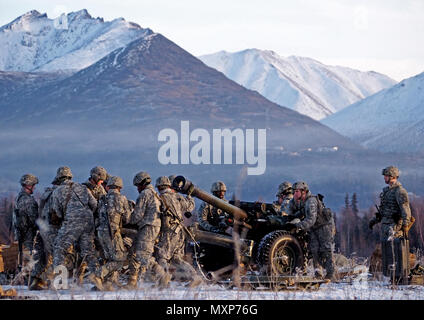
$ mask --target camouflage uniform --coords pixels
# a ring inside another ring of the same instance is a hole
[[[200,228],[206,231],[218,233],[224,233],[228,226],[225,222],[225,218],[226,218],[228,214],[220,208],[217,208],[207,202],[203,202],[200,207],[198,211],[198,220]],[[228,202],[225,198],[221,200]]]
[[[400,238],[404,236],[402,228],[408,224],[411,218],[411,213],[407,191],[401,186],[403,185],[397,180],[393,185],[385,187],[380,195],[381,206],[380,207],[382,227],[381,228],[382,232],[381,237],[381,241],[386,241],[392,236],[395,238]],[[376,221],[377,219],[373,217],[373,221]]]
[[[97,261],[94,254],[94,226],[93,213],[97,208],[97,201],[87,189],[80,184],[67,180],[62,182],[60,186],[55,189],[52,194],[52,209],[59,218],[64,220],[58,232],[55,242],[53,261],[54,267],[65,264],[65,256],[69,249],[73,245],[78,245],[82,258],[86,261],[90,271],[95,272],[97,265]]]
[[[194,199],[189,196],[185,198],[173,192],[170,188],[167,188],[161,192],[161,198],[164,204],[172,214],[163,213],[162,218],[162,223],[160,239],[156,256],[157,256],[158,262],[168,273],[169,269],[169,264],[171,264],[182,271],[185,275],[185,277],[192,279],[197,276],[196,272],[190,264],[184,260],[185,248],[185,235],[180,222],[182,223],[183,219],[183,213],[193,211],[195,206]],[[177,216],[178,220],[172,216],[173,215]]]
[[[122,268],[127,257],[127,251],[124,245],[121,233],[122,224],[128,223],[130,219],[131,211],[127,198],[118,191],[120,190],[111,188],[106,195],[101,197],[99,201],[98,211],[99,213],[99,225],[97,229],[98,238],[102,247],[106,262],[102,267],[97,270],[97,276],[103,280],[112,274],[117,275],[117,272]],[[118,177],[111,177],[108,186],[112,186],[113,185],[122,188],[122,180]]]
[[[326,270],[326,278],[332,278],[334,275],[334,263],[333,259],[334,245],[334,221],[332,217],[323,217],[324,211],[323,205],[318,200],[316,196],[312,195],[310,191],[308,191],[305,200],[301,200],[297,203],[294,198],[290,201],[289,206],[288,215],[301,220],[300,222],[295,223],[296,227],[309,233],[308,249],[312,256],[313,260],[314,268],[318,268],[321,264]]]
[[[289,205],[290,201],[293,197],[292,188],[292,184],[289,182],[284,182],[279,185],[278,192],[277,191],[276,197],[280,198],[281,197],[283,199],[281,204],[280,205],[279,200],[273,202],[273,206],[274,206],[276,212],[277,212],[282,216],[288,215],[287,214],[289,209]]]
[[[98,202],[100,198],[106,194],[103,184],[97,185],[97,182],[100,180],[106,181],[108,176],[107,172],[104,168],[100,166],[96,166],[90,170],[90,176],[86,182],[82,183],[88,190]],[[102,262],[106,259],[103,253],[103,250],[98,237],[97,228],[99,223],[98,214],[97,210],[93,213],[94,217],[95,230],[94,235],[94,242],[95,252],[98,260]],[[79,274],[80,281],[81,283],[86,269],[86,263],[81,263],[80,265]]]
[[[31,251],[33,250],[34,240],[37,231],[36,220],[38,217],[38,205],[33,196],[24,191],[24,188],[22,188],[15,201],[14,211],[13,216],[13,222],[15,237],[27,248]]]
[[[59,227],[59,221],[52,219],[51,213],[52,201],[51,195],[56,186],[46,188],[40,199],[39,213],[39,217],[36,222],[39,230],[39,234],[36,238],[36,244],[42,245],[43,250],[33,258],[37,261],[36,262],[31,273],[32,277],[40,279],[43,273],[52,264],[54,243]]]
[[[278,213],[282,216],[288,215],[290,200],[293,199],[293,195],[291,194],[289,194],[285,196],[284,197],[282,204],[281,203],[280,205],[278,201],[274,201],[273,204],[274,207],[277,212]]]
[[[98,185],[94,184],[89,179],[85,182],[81,184],[85,186],[86,186],[93,196],[98,202],[100,198],[102,197],[100,196],[106,195],[106,192],[102,185]]]
[[[161,224],[160,203],[159,197],[151,184],[148,184],[140,193],[137,199],[133,214],[131,215],[130,224],[134,224],[137,225],[138,232],[134,243],[131,248],[131,257],[129,265],[130,275],[129,283],[133,286],[136,284],[139,273],[143,276],[149,268],[159,273],[159,276],[163,276],[163,269],[158,267],[157,263],[153,256],[155,243],[159,236]]]

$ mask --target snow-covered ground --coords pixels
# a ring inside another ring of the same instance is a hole
[[[230,289],[222,285],[211,285],[207,284],[191,289],[178,282],[172,282],[170,288],[164,289],[155,288],[149,283],[141,284],[139,289],[131,291],[123,290],[105,292],[91,291],[89,285],[82,287],[74,287],[67,290],[61,290],[29,291],[25,286],[14,286],[18,295],[27,299],[46,300],[424,300],[424,286],[410,285],[392,287],[387,279],[382,281],[368,280],[368,275],[365,273],[348,282],[321,284],[318,289],[293,289],[274,291],[267,288],[262,288],[251,290],[234,288]],[[3,286],[4,291],[12,286]]]

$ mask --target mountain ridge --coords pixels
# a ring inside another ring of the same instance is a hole
[[[397,82],[384,75],[374,72],[362,72],[351,68],[338,66],[329,66],[311,58],[296,56],[282,57],[270,50],[246,49],[241,51],[232,53],[221,51],[214,54],[204,55],[198,57],[205,63],[223,73],[231,79],[248,88],[257,91],[273,102],[290,108],[315,119],[319,120],[355,102],[383,89],[393,85]]]

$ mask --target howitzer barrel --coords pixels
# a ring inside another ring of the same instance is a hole
[[[192,182],[186,179],[182,176],[177,176],[173,181],[173,188],[181,193],[187,194],[191,188],[191,195],[200,199],[230,214],[232,214],[235,219],[242,220],[247,218],[245,211],[220,199],[216,197],[193,185]]]

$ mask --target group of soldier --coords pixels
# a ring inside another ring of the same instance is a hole
[[[108,290],[120,287],[119,276],[126,261],[128,265],[128,280],[125,288],[136,289],[139,279],[144,279],[147,270],[159,287],[167,287],[171,279],[170,268],[181,271],[183,278],[191,280],[189,286],[195,286],[203,282],[192,265],[184,260],[185,238],[183,231],[182,214],[194,210],[194,201],[190,195],[183,196],[173,191],[169,177],[163,176],[156,180],[157,193],[153,186],[150,175],[146,172],[138,172],[132,182],[137,188],[139,195],[136,202],[130,201],[120,193],[123,186],[123,180],[117,176],[109,176],[103,167],[96,167],[91,170],[89,179],[82,184],[72,181],[73,176],[70,167],[59,167],[51,187],[46,188],[38,204],[32,195],[39,178],[31,174],[25,174],[20,181],[22,188],[16,199],[13,217],[14,230],[19,243],[34,252],[33,259],[36,263],[31,270],[29,284],[30,290],[40,290],[48,287],[46,280],[58,266],[67,266],[67,259],[71,253],[77,254],[81,266],[79,279],[82,284],[84,272],[88,270],[88,278],[97,290]],[[134,226],[133,232],[122,233],[124,224]]]
[[[46,188],[38,204],[32,195],[39,178],[31,174],[25,174],[20,181],[22,189],[16,199],[13,217],[15,234],[19,243],[34,252],[33,259],[35,263],[30,274],[29,289],[36,290],[48,288],[46,280],[57,267],[66,265],[67,259],[72,252],[79,257],[79,279],[82,284],[84,273],[88,271],[88,278],[98,291],[118,288],[136,289],[139,281],[149,275],[159,287],[167,287],[172,277],[191,280],[189,286],[197,286],[203,282],[199,274],[185,258],[185,232],[183,214],[194,210],[195,204],[189,192],[184,196],[172,189],[172,181],[175,176],[162,176],[156,179],[155,190],[148,172],[139,172],[134,176],[133,183],[137,188],[139,195],[136,202],[127,199],[121,192],[123,181],[119,176],[110,176],[102,166],[91,169],[89,179],[81,184],[73,181],[71,169],[65,166],[59,168],[51,186]],[[316,276],[334,279],[334,247],[335,225],[331,210],[325,207],[320,196],[313,195],[306,182],[282,182],[278,188],[277,199],[273,204],[279,216],[288,216],[296,231],[302,230],[309,235],[308,250],[312,258]],[[396,167],[388,167],[382,170],[387,186],[381,196],[380,215],[370,222],[370,229],[378,222],[382,222],[382,241],[403,235],[411,217],[407,192],[398,181],[399,171]],[[203,201],[197,215],[199,227],[207,231],[232,235],[232,227],[222,219],[226,214],[223,210]],[[221,180],[212,184],[211,193],[225,202],[226,186]],[[119,276],[126,263],[128,267],[128,280],[125,286],[120,285]],[[133,226],[132,232],[125,232],[125,225]],[[325,273],[319,272],[324,267]]]

